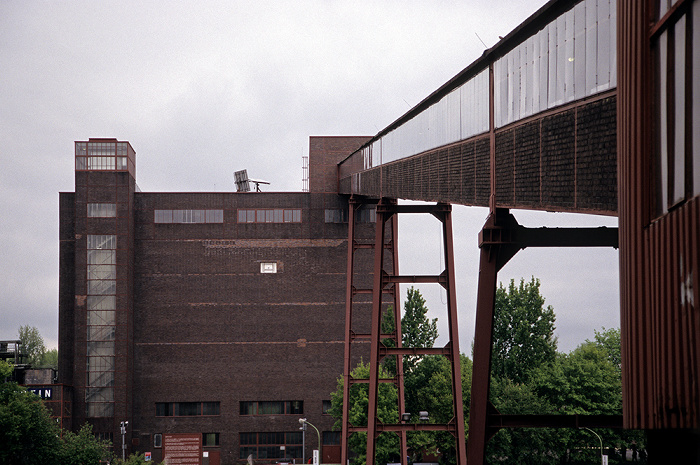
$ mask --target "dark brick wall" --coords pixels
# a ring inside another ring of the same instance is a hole
[[[337,173],[337,163],[351,154],[372,137],[366,136],[349,136],[345,137],[337,136],[311,136],[309,140],[309,192],[338,192]]]
[[[59,368],[58,372],[59,382],[69,385],[73,384],[73,372],[75,331],[74,324],[75,280],[75,244],[74,215],[75,193],[61,193],[59,197],[59,349]]]
[[[347,224],[325,224],[324,208],[347,208],[347,201],[335,194],[272,193],[240,194],[164,194],[136,193],[136,220],[134,320],[134,423],[141,450],[149,450],[153,434],[172,432],[220,432],[222,464],[238,458],[239,432],[274,431],[297,431],[299,415],[261,416],[239,416],[239,403],[243,400],[304,400],[304,416],[323,431],[332,429],[333,419],[321,413],[322,400],[329,400],[343,369],[347,246]],[[153,224],[154,209],[217,208],[224,209],[224,224]],[[155,402],[220,401],[221,416],[208,418],[155,418]],[[237,224],[238,208],[302,208],[302,224]],[[364,286],[371,282],[371,257],[367,256],[356,262],[357,285]],[[369,305],[356,305],[354,322],[356,332],[369,332]],[[261,261],[277,263],[277,274],[260,274]],[[373,238],[373,225],[359,225],[358,238]],[[368,346],[354,349],[353,359],[368,355]]]
[[[575,113],[573,109],[561,113],[543,118],[541,123],[542,191],[542,198],[543,204],[569,209],[574,208],[576,195],[575,188]]]
[[[617,211],[617,189],[616,142],[617,135],[615,98],[607,98],[590,104],[579,109],[577,117],[578,123],[576,139],[577,153],[577,203],[579,207],[595,210],[602,210]]]
[[[589,102],[583,102],[535,119],[526,120],[496,131],[495,138],[496,185],[496,202],[501,207],[612,214],[617,211],[616,138],[615,120],[616,114],[616,99],[614,95]],[[429,201],[438,201],[488,207],[490,192],[490,141],[487,134],[473,138],[361,172],[360,183],[352,192],[373,197],[387,197]],[[340,184],[342,193],[351,193],[349,178],[343,178]]]

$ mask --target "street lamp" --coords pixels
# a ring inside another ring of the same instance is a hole
[[[600,443],[601,463],[603,465],[607,465],[607,458],[608,457],[603,454],[603,444],[601,436],[591,429],[587,427],[579,427],[579,429],[585,429],[589,431],[595,435],[599,439]]]
[[[310,425],[312,427],[316,430],[318,438],[318,444],[319,464],[321,460],[321,458],[320,460],[321,447],[321,438],[319,430],[305,418],[300,418],[298,421],[302,426],[306,424]]]
[[[122,461],[125,461],[125,452],[126,448],[125,439],[126,429],[128,425],[129,421],[123,421],[120,423],[120,427],[122,438]]]

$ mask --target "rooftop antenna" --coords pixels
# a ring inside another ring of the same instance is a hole
[[[479,40],[483,45],[487,50],[488,48],[488,47],[478,34],[478,33],[475,32],[475,34]]]
[[[251,192],[251,183],[254,183],[255,192],[261,192],[260,184],[265,184],[269,185],[270,183],[266,181],[262,180],[258,180],[249,178],[247,174],[247,170],[242,170],[234,172],[234,178],[237,192]]]

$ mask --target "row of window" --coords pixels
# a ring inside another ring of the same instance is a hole
[[[542,111],[616,87],[616,0],[583,0],[573,8],[557,17],[505,55],[493,62],[493,89],[489,88],[489,68],[483,70],[430,106],[359,151],[363,168],[367,169],[487,132],[489,128],[490,113],[489,96],[492,91],[494,101],[493,116],[495,127],[501,127]]]
[[[238,209],[238,223],[301,223],[301,209]]]
[[[127,170],[127,156],[121,157],[76,157],[76,170]]]
[[[348,209],[325,209],[325,223],[348,223]],[[356,219],[356,223],[372,223],[376,222],[376,209],[372,208],[362,208],[357,212]]]
[[[220,416],[220,402],[157,402],[156,407],[156,417],[181,416]],[[240,401],[240,415],[303,415],[303,401]],[[93,354],[88,359],[88,371],[114,370],[113,361]],[[323,414],[330,414],[331,400],[323,400]]]
[[[240,415],[268,415],[303,414],[303,401],[242,401],[240,404]]]
[[[75,166],[76,170],[126,170],[128,165],[128,150],[126,142],[75,142],[76,165]]]
[[[116,217],[116,203],[87,203],[87,216],[91,218],[103,218]]]
[[[223,223],[223,210],[219,209],[207,210],[202,209],[200,210],[154,210],[154,222],[158,224],[172,224]],[[238,223],[301,223],[301,209],[238,209]]]
[[[172,224],[170,223],[185,224],[212,223],[223,223],[223,210],[219,209],[213,209],[209,210],[201,209],[180,209],[178,210],[155,210],[154,215],[154,222],[159,223]]]
[[[216,416],[220,415],[220,402],[160,402],[156,404],[156,416],[159,417],[182,416]]]
[[[154,210],[154,223],[159,224],[190,224],[213,223],[223,223],[223,209],[194,209],[162,210]],[[238,223],[301,223],[301,209],[238,209]],[[98,203],[89,203],[88,208],[88,217],[116,217],[116,204]],[[325,223],[348,223],[348,209],[325,209]],[[372,223],[376,221],[376,209],[371,208],[358,210],[358,223]]]

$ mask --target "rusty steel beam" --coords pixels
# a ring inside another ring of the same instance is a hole
[[[418,423],[407,423],[405,424],[379,424],[376,429],[380,432],[400,432],[405,433],[411,431],[446,431],[456,435],[456,426],[454,423],[442,424]],[[351,432],[363,432],[367,431],[367,427],[350,427]]]
[[[341,463],[345,464],[348,460],[348,445],[349,433],[347,429],[350,424],[349,419],[349,406],[346,399],[349,399],[349,392],[351,380],[351,347],[354,336],[352,329],[352,309],[353,297],[356,293],[353,285],[354,265],[354,254],[356,245],[355,236],[355,211],[357,207],[357,202],[353,198],[349,199],[348,230],[348,250],[346,276],[346,301],[345,324],[344,364],[343,375],[343,412],[341,440]]]
[[[392,274],[384,271],[384,247],[375,247],[371,328],[370,373],[370,380],[353,380],[354,383],[369,382],[368,415],[368,426],[362,429],[346,424],[347,431],[367,431],[367,444],[366,455],[368,464],[374,464],[377,435],[389,431],[398,433],[401,439],[402,464],[406,459],[405,439],[407,431],[427,430],[432,431],[450,431],[455,437],[455,447],[458,465],[466,465],[466,449],[461,378],[458,326],[457,321],[455,271],[451,216],[451,206],[445,204],[400,206],[387,199],[383,199],[377,206],[375,238],[375,244],[386,236],[386,224],[391,218],[395,230],[397,213],[430,213],[441,221],[443,234],[445,269],[442,274],[435,276],[414,276],[408,277],[398,275],[398,263],[394,262]],[[449,424],[403,424],[389,425],[381,423],[377,418],[379,383],[392,381],[379,379],[379,365],[382,358],[388,355],[397,355],[399,399],[399,412],[404,414],[403,390],[402,355],[439,354],[447,357],[451,365],[453,401],[453,418]],[[397,333],[397,347],[387,347],[382,344],[381,321],[383,306],[382,295],[385,291],[385,286],[394,291],[394,301],[396,328],[400,327],[400,302],[397,291],[400,282],[423,282],[440,284],[447,290],[448,302],[448,323],[450,340],[444,348],[403,348],[400,343],[400,329]],[[398,259],[394,245],[394,260]]]
[[[580,428],[584,427],[595,428],[604,428],[619,429],[623,428],[623,419],[622,415],[581,415],[577,414],[567,415],[515,415],[489,414],[487,418],[487,427],[496,429],[503,428],[534,428],[545,427],[568,428]]]
[[[443,355],[451,357],[453,354],[453,350],[447,346],[442,348],[402,348],[380,347],[379,351],[381,356],[394,355]]]
[[[384,255],[384,247],[375,247],[373,274],[373,284],[371,326],[372,337],[371,341],[368,404],[368,419],[366,453],[366,460],[368,465],[373,464],[375,455],[376,439],[379,433],[377,428],[378,424],[377,411],[378,406],[379,364],[381,358],[379,353],[382,313],[382,296],[384,271],[383,267]],[[377,206],[376,213],[375,236],[375,244],[382,244],[385,238],[386,222],[393,215],[385,210],[384,205],[381,201]]]

